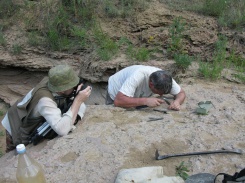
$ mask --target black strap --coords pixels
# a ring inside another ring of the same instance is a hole
[[[241,182],[240,180],[236,180],[242,177],[245,177],[245,169],[243,169],[238,173],[237,171],[234,175],[230,175],[225,173],[221,173],[217,174],[214,180],[214,183],[215,183],[218,176],[220,175],[224,175],[224,179],[223,179],[222,183],[227,183],[228,181]],[[244,179],[245,181],[245,178]]]

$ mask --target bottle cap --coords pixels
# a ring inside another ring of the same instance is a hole
[[[24,144],[20,144],[16,146],[17,153],[20,154],[27,152],[26,151],[25,145]]]

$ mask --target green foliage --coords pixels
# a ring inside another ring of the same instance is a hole
[[[0,33],[0,45],[2,46],[6,46],[7,43],[1,30]]]
[[[28,3],[27,7],[35,16],[31,16],[27,22],[26,20],[26,24],[32,31],[34,26],[38,28],[36,33],[29,34],[29,45],[36,46],[43,44],[47,49],[57,51],[69,51],[83,49],[92,49],[96,50],[97,56],[103,60],[110,60],[114,55],[118,53],[119,47],[124,46],[132,43],[124,43],[121,39],[118,43],[103,32],[96,20],[97,14],[103,14],[109,17],[126,17],[147,7],[146,5],[149,0],[127,0],[113,1],[107,0],[103,1],[99,0],[63,0],[59,2],[46,1],[39,4],[39,6],[33,3]],[[146,60],[148,57],[148,50],[140,48],[134,54],[134,58],[141,60]]]
[[[218,17],[218,20],[220,25],[233,27],[235,28],[244,25],[245,21],[245,14],[244,16],[245,10],[245,4],[244,0],[239,0],[235,1],[231,0],[205,0],[205,2],[202,11],[205,14]]]
[[[40,39],[37,32],[30,32],[28,35],[28,44],[32,46],[36,46],[40,45]]]
[[[184,70],[185,70],[191,65],[193,58],[186,54],[175,54],[174,57],[174,59],[178,68]]]
[[[234,74],[234,77],[241,81],[241,82],[245,84],[245,75],[244,74],[245,70],[244,69],[242,74],[241,72],[237,74]]]
[[[16,11],[19,9],[18,6],[15,5],[12,0],[1,0],[0,3],[0,17],[3,18],[11,17],[15,12]]]
[[[148,2],[147,0],[120,0],[119,2],[115,1],[106,0],[104,5],[104,9],[107,16],[112,18],[119,17],[125,18],[133,15],[138,12],[140,12],[146,9]]]
[[[203,7],[202,9],[203,13],[213,16],[217,16],[217,17],[222,15],[224,10],[227,8],[227,0],[205,0],[204,3]]]
[[[88,34],[87,36],[87,32],[85,28],[77,26],[74,26],[72,30],[71,31],[72,37],[73,35],[75,39],[78,43],[80,47],[85,48],[87,45],[88,47],[89,38],[88,40],[89,36]]]
[[[146,61],[150,58],[151,54],[151,51],[144,47],[136,48],[131,44],[129,45],[128,46],[126,52],[127,56],[134,60],[137,59],[135,60],[142,61]]]
[[[5,135],[4,131],[0,131],[0,136],[4,136]]]
[[[202,3],[203,0],[180,0],[182,1],[178,0],[158,0],[161,2],[159,3],[164,3],[166,5],[171,9],[182,10],[192,11],[196,11],[198,9],[203,6]]]
[[[225,62],[226,57],[226,53],[227,39],[225,36],[222,35],[218,37],[218,40],[215,45],[214,55],[213,62],[219,64],[221,64]]]
[[[55,15],[56,16],[48,17],[46,24],[47,31],[42,33],[46,34],[46,42],[51,49],[54,50],[62,50],[67,49],[67,48],[69,45],[69,41],[68,36],[70,33],[70,26],[69,17],[67,13],[64,9],[65,8],[60,7]]]
[[[245,69],[245,59],[240,55],[235,54],[235,52],[233,49],[231,53],[227,59],[228,61],[234,64],[234,66],[238,66],[237,67]]]
[[[0,159],[3,155],[3,153],[1,149],[0,150]]]
[[[216,63],[206,63],[200,62],[199,65],[199,73],[206,79],[216,80],[216,79],[220,78],[222,70],[223,70],[223,66]]]
[[[176,176],[180,176],[183,180],[185,180],[190,176],[185,172],[189,172],[189,168],[188,170],[189,165],[186,165],[184,161],[182,161],[179,166],[176,166],[175,168],[176,172]]]
[[[184,48],[182,43],[183,39],[183,32],[185,29],[185,23],[182,18],[183,17],[179,17],[175,18],[169,29],[170,41],[169,45],[167,50],[168,52],[171,56],[175,53],[181,54],[183,52],[183,48]]]
[[[221,35],[215,45],[215,47],[213,59],[211,63],[200,63],[199,66],[199,73],[205,78],[213,80],[220,78],[222,70],[227,62],[226,59],[226,51],[227,39],[226,37]]]
[[[132,44],[129,39],[128,39],[125,37],[121,37],[119,41],[118,40],[118,45],[121,46],[125,45],[128,46],[131,44]]]
[[[138,49],[137,50],[135,54],[135,56],[136,60],[141,61],[147,61],[148,60],[150,55],[150,51],[146,48],[143,47]]]
[[[99,1],[97,0],[62,0],[62,7],[64,7],[70,15],[72,15],[75,21],[79,21],[84,22],[91,21],[93,18],[94,13],[96,9],[98,6]]]
[[[191,0],[160,0],[160,2],[167,4],[170,8],[180,10],[185,10],[197,12],[206,15],[214,16],[218,18],[218,23],[222,26],[227,26],[233,28],[242,28],[245,23],[245,1],[243,0]]]
[[[239,80],[243,83],[245,83],[245,60],[241,55],[237,54],[236,55],[234,49],[229,56],[228,58],[227,56],[227,62],[226,66],[231,68],[235,69],[236,73],[235,75],[234,73],[234,77]]]
[[[12,47],[11,53],[15,55],[17,55],[21,54],[22,50],[23,49],[21,45],[17,44],[14,44]]]
[[[118,51],[118,46],[107,34],[103,33],[101,29],[97,28],[95,28],[94,31],[94,36],[97,46],[97,52],[99,56],[102,60],[110,60],[114,54],[115,55]]]

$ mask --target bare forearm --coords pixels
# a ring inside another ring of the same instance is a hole
[[[129,97],[120,92],[119,92],[116,97],[114,101],[114,105],[118,107],[126,107],[124,108],[146,105],[150,107],[155,107],[160,105],[165,102],[161,99],[157,98],[137,98]]]
[[[183,104],[184,101],[186,97],[185,91],[182,89],[181,89],[180,93],[175,96],[175,101],[179,103],[180,105]]]
[[[74,99],[72,106],[71,104],[72,118],[72,124],[74,124],[79,110],[80,104],[81,106],[81,101],[75,100]]]
[[[144,105],[146,105],[146,102],[147,98],[138,98],[128,97],[124,97],[126,98],[121,99],[123,98],[119,99],[117,97],[114,101],[114,105],[117,107],[124,107],[126,108],[139,106]]]

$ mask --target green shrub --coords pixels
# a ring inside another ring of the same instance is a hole
[[[105,13],[110,17],[112,18],[119,17],[125,18],[131,16],[132,16],[138,12],[140,12],[146,9],[147,7],[148,1],[146,0],[120,0],[119,2],[115,1],[106,0],[104,6]]]
[[[235,54],[235,52],[233,49],[231,53],[227,58],[227,60],[230,64],[231,63],[236,67],[243,69],[245,69],[245,58],[244,58],[240,55],[239,54]]]
[[[0,33],[0,45],[5,46],[6,46],[7,43],[1,30]]]
[[[5,134],[5,132],[4,131],[0,131],[0,136],[4,136]]]
[[[183,39],[183,32],[185,29],[185,23],[182,17],[178,17],[176,18],[175,18],[169,29],[170,42],[167,49],[168,53],[172,56],[177,53],[180,54],[182,53],[184,48],[182,43]]]
[[[14,44],[12,47],[11,53],[15,55],[17,55],[21,54],[22,50],[23,49],[21,45],[17,44]]]
[[[224,64],[226,60],[226,54],[227,38],[225,36],[221,35],[218,38],[217,42],[215,44],[215,48],[214,53],[213,62],[219,64]]]
[[[189,172],[189,168],[188,167],[190,166],[184,163],[186,162],[182,161],[179,166],[176,166],[175,168],[176,172],[176,176],[178,176],[182,178],[184,180],[185,180],[190,176],[185,172]]]
[[[118,42],[119,47],[120,46],[124,46],[124,45],[128,46],[132,44],[130,40],[129,39],[125,37],[121,37]]]
[[[98,27],[97,26],[94,30],[94,38],[96,43],[97,51],[98,54],[101,59],[107,61],[105,60],[109,60],[118,52],[118,48],[119,48],[116,42],[114,41]]]
[[[36,46],[40,45],[40,43],[41,41],[37,32],[30,32],[28,35],[28,44],[32,46]]]
[[[180,10],[185,10],[197,12],[206,15],[214,16],[218,18],[218,21],[219,25],[224,26],[228,26],[232,28],[242,28],[245,23],[245,1],[243,0],[190,0],[160,0],[160,2],[167,4],[170,8]]]
[[[2,18],[6,18],[11,16],[20,8],[14,4],[12,0],[1,0],[0,3],[0,17]]]
[[[201,75],[202,76],[207,79],[215,80],[219,78],[220,78],[222,70],[223,70],[223,66],[221,64],[213,63],[206,63],[200,62],[199,65],[199,72]]]
[[[218,17],[222,15],[223,13],[227,8],[227,0],[205,0],[204,3],[204,4],[202,9],[203,13],[213,16],[217,16]]]
[[[204,78],[208,78],[212,80],[216,80],[216,79],[220,78],[221,74],[222,71],[225,66],[226,62],[226,51],[227,39],[226,37],[221,35],[218,39],[215,45],[214,53],[212,61],[209,63],[200,63],[199,66],[199,72]]]
[[[135,55],[136,60],[141,61],[147,61],[149,59],[150,55],[150,51],[146,48],[142,47],[142,48],[137,49]]]
[[[144,47],[136,48],[131,44],[129,44],[126,50],[126,55],[130,58],[134,60],[142,61],[146,61],[150,58],[151,54],[151,51]]]
[[[78,42],[79,46],[83,48],[88,47],[89,37],[88,33],[87,35],[87,31],[86,29],[82,27],[74,26],[72,30],[71,29],[71,34],[74,38],[74,40],[76,40]]]
[[[245,83],[245,74],[244,76],[245,70],[242,70],[244,71],[236,74],[234,74],[234,77],[241,81],[243,83]]]
[[[193,58],[186,54],[175,54],[174,57],[174,59],[178,68],[184,70],[185,70],[191,65]]]
[[[62,0],[62,4],[64,8],[65,9],[66,9],[69,14],[73,16],[74,19],[75,17],[75,21],[80,21],[83,23],[89,21],[90,21],[93,19],[94,13],[96,9],[98,6],[99,1],[97,0]]]

